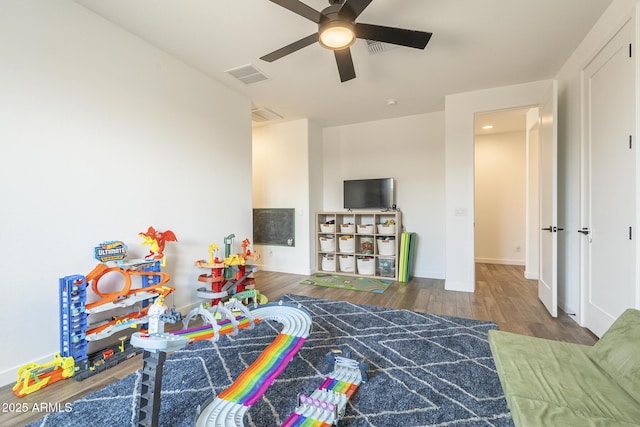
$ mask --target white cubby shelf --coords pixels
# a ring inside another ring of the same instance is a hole
[[[328,272],[336,274],[398,280],[398,260],[400,238],[402,232],[401,211],[351,211],[349,212],[316,212],[316,263],[318,272]]]

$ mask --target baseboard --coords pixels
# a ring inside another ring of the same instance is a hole
[[[258,269],[262,271],[275,272],[302,275],[309,275],[313,274],[311,269],[307,267],[308,268],[291,268],[283,266],[264,264],[262,265],[258,265]]]
[[[526,261],[514,259],[503,259],[483,258],[475,258],[475,262],[478,263],[490,264],[511,265],[515,265],[524,266]]]
[[[534,280],[538,280],[539,278],[539,274],[536,272],[530,272],[525,270],[524,275],[525,278],[527,279]]]
[[[434,279],[443,280],[446,278],[445,272],[417,270],[413,272],[413,277],[420,278]]]
[[[449,291],[466,292],[473,293],[475,290],[475,286],[473,283],[461,282],[454,282],[450,280],[445,280],[445,290]]]

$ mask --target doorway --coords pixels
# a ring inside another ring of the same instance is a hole
[[[446,270],[445,289],[466,292],[473,292],[475,288],[475,263],[474,242],[475,238],[474,223],[475,219],[474,204],[474,121],[476,113],[505,110],[527,106],[552,106],[544,109],[545,114],[541,113],[539,138],[541,144],[549,138],[551,148],[556,147],[557,123],[556,111],[557,103],[557,83],[554,79],[527,83],[447,96],[445,100],[445,108],[446,118],[445,125],[446,211]],[[555,248],[549,248],[540,244],[540,265],[544,260],[553,262],[553,256],[556,252]],[[540,211],[554,211],[555,205],[540,205]],[[552,190],[540,186],[541,200],[548,200],[542,197],[543,191]],[[551,230],[558,229],[555,223]],[[548,234],[558,235],[553,231]],[[557,242],[551,238],[551,243]]]
[[[506,110],[476,113],[474,119],[474,160],[475,262],[480,263],[515,265],[525,266],[525,279],[538,279],[538,215],[538,115],[537,108],[524,107]]]

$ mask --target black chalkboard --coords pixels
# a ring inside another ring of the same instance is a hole
[[[295,246],[295,209],[279,208],[253,209],[253,244]]]

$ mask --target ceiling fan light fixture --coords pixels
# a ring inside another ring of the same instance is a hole
[[[331,50],[338,50],[348,48],[355,42],[356,38],[354,27],[352,23],[345,21],[334,20],[322,25],[319,31],[319,43],[324,47]]]

